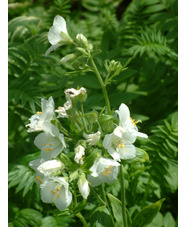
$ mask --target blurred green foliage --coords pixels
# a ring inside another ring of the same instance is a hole
[[[59,59],[69,53],[69,48],[65,47],[57,50],[46,58],[44,55],[49,45],[47,38],[47,33],[56,15],[62,15],[67,21],[68,31],[72,37],[79,33],[83,33],[100,53],[95,56],[96,63],[104,78],[105,72],[104,61],[113,59],[125,64],[129,57],[133,57],[127,70],[121,72],[112,84],[108,86],[108,91],[112,109],[117,109],[122,102],[128,105],[134,118],[143,120],[139,129],[149,135],[147,142],[139,140],[135,143],[147,152],[150,158],[148,163],[127,164],[125,169],[127,206],[132,217],[144,207],[162,198],[166,198],[161,210],[153,221],[148,227],[177,227],[177,190],[178,186],[177,177],[177,58],[178,43],[177,8],[178,4],[176,0],[135,0],[129,1],[113,0],[56,0],[52,1],[42,0],[24,0],[17,2],[13,0],[9,0],[9,118],[9,226],[13,227],[38,226],[80,226],[79,220],[66,211],[60,213],[49,204],[45,204],[40,201],[38,187],[34,182],[34,172],[28,167],[28,163],[39,156],[37,148],[33,144],[35,134],[28,134],[25,127],[30,116],[40,109],[40,98],[53,96],[57,107],[65,102],[64,93],[64,88],[83,86],[87,88],[88,96],[85,107],[85,111],[96,110],[101,110],[104,105],[104,101],[99,83],[93,73],[78,71],[79,66],[73,65],[77,69],[76,73],[69,74],[73,66],[60,63]],[[90,211],[96,209],[93,196],[89,196],[88,204],[82,212],[85,219],[89,220]],[[120,184],[118,180],[106,187],[107,193],[111,193],[120,199]]]

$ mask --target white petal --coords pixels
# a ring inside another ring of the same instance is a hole
[[[112,133],[110,134],[105,135],[103,142],[103,147],[107,149],[111,146],[112,142]]]
[[[64,18],[58,15],[56,16],[55,17],[53,22],[53,26],[55,26],[58,31],[62,31],[67,34],[68,34],[66,26],[66,22]]]
[[[124,160],[131,159],[135,158],[136,156],[136,150],[134,146],[132,145],[125,145],[124,148],[120,148],[119,150],[120,158]]]
[[[57,171],[61,169],[62,165],[62,163],[60,161],[56,160],[51,160],[47,161],[38,166],[37,170],[41,173],[45,175],[50,175],[52,173]]]
[[[57,185],[57,183],[55,181],[51,180],[49,180],[45,179],[45,181],[41,184],[40,188],[41,186],[41,200],[45,203],[52,203],[53,201],[54,196],[52,192],[53,190],[54,192],[54,190]]]
[[[89,182],[90,182],[92,187],[93,187],[97,186],[101,184],[101,180],[97,177],[93,177],[93,176],[89,174],[88,176],[87,174],[87,178]]]
[[[119,108],[119,110],[115,111],[118,113],[119,117],[120,126],[124,127],[127,122],[130,121],[130,114],[129,109],[126,105],[122,103]]]
[[[148,138],[148,135],[144,133],[138,132],[137,131],[137,136],[140,137],[144,138]]]
[[[51,52],[55,50],[59,47],[63,45],[61,44],[54,44],[56,45],[52,45],[49,49],[48,48],[45,54],[45,56],[48,56],[50,53]]]

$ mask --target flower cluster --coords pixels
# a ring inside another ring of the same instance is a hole
[[[90,187],[94,187],[104,183],[112,183],[117,179],[119,171],[120,161],[136,158],[136,149],[134,143],[137,137],[142,137],[147,138],[147,135],[139,132],[136,125],[139,121],[130,118],[130,113],[128,107],[122,103],[116,112],[119,117],[118,125],[113,123],[111,114],[107,115],[103,113],[99,114],[95,112],[84,113],[83,104],[87,98],[87,93],[86,88],[82,87],[78,89],[70,88],[65,90],[66,102],[55,110],[54,100],[51,96],[48,100],[41,99],[41,111],[30,117],[30,123],[26,125],[28,132],[41,132],[35,138],[34,143],[41,152],[40,158],[30,162],[29,166],[36,171],[36,180],[40,187],[41,196],[41,200],[46,203],[54,203],[59,210],[64,210],[71,204],[73,195],[76,191],[77,186],[83,199],[87,199],[90,192]],[[48,36],[49,42],[53,45],[46,51],[46,56],[52,51],[65,44],[75,44],[78,51],[85,54],[92,50],[92,46],[82,34],[76,35],[76,44],[68,34],[64,18],[56,15],[52,26],[49,31]],[[69,55],[60,60],[63,62],[73,58]]]
[[[41,150],[40,159],[37,159],[30,162],[30,167],[36,171],[36,180],[40,186],[41,192],[41,200],[46,203],[54,203],[59,210],[63,210],[69,206],[72,200],[72,194],[69,188],[69,182],[71,185],[74,180],[77,180],[77,185],[81,194],[84,199],[87,199],[90,192],[89,183],[94,187],[100,185],[102,182],[107,183],[111,183],[117,179],[120,164],[118,161],[122,159],[133,159],[136,155],[136,151],[133,144],[137,136],[143,137],[147,137],[145,134],[138,132],[136,124],[138,123],[130,118],[129,109],[125,104],[121,104],[117,112],[119,116],[119,126],[117,126],[111,134],[106,134],[103,140],[103,148],[100,139],[102,130],[94,133],[87,133],[81,130],[81,137],[73,149],[69,153],[73,152],[74,156],[73,163],[74,167],[66,167],[61,158],[60,154],[68,155],[66,141],[69,141],[70,137],[60,132],[60,128],[55,125],[56,121],[59,123],[58,118],[67,118],[78,124],[77,118],[80,114],[77,110],[76,103],[84,101],[86,96],[86,89],[82,87],[78,90],[73,88],[65,90],[67,101],[63,107],[59,107],[55,110],[53,98],[51,96],[48,100],[42,99],[41,102],[42,111],[38,112],[29,119],[30,123],[26,125],[28,127],[28,132],[43,131],[34,139],[34,144]],[[88,175],[85,162],[87,154],[91,155],[91,153],[95,148],[96,144],[101,149],[106,149],[112,158],[108,158],[108,153],[104,158],[98,151],[93,162],[89,169]],[[84,127],[82,121],[77,127]],[[58,113],[58,117],[54,116],[56,111]],[[67,102],[69,103],[67,108]]]

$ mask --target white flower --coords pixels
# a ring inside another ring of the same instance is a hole
[[[53,172],[54,173],[59,170],[63,167],[63,165],[60,161],[56,160],[51,160],[47,161],[38,166],[37,169],[38,171],[46,176],[50,176]]]
[[[67,119],[68,115],[66,112],[65,107],[61,107],[59,106],[57,110],[54,111],[58,113],[57,119],[58,118],[65,118],[66,117]]]
[[[66,99],[69,101],[77,97],[80,99],[82,100],[80,101],[85,101],[86,97],[86,89],[83,87],[81,87],[81,88],[77,90],[73,88],[67,89],[65,91]]]
[[[83,158],[85,154],[85,148],[83,146],[79,145],[75,148],[75,154],[74,161],[77,163],[82,165],[84,163]]]
[[[30,128],[28,130],[28,132],[43,131],[43,130],[47,131],[48,130],[50,126],[50,122],[52,119],[54,115],[54,102],[52,97],[51,97],[47,100],[46,100],[42,98],[41,100],[41,104],[42,112],[38,112],[34,115],[32,115],[30,119],[30,123],[25,126]]]
[[[103,145],[105,149],[106,148],[111,156],[112,156],[114,160],[119,161],[122,159],[131,159],[136,157],[136,150],[134,146],[131,142],[131,136],[129,133],[128,137],[126,136],[125,131],[122,127],[118,126],[119,127],[116,127],[113,133],[109,134],[106,135],[103,141]]]
[[[131,143],[134,143],[136,139],[136,137],[140,137],[147,138],[149,137],[145,134],[140,132],[138,132],[137,126],[136,126],[139,121],[136,121],[130,117],[130,113],[128,107],[124,104],[122,103],[119,108],[120,109],[116,111],[119,116],[119,126],[121,126],[124,130],[125,138],[126,136],[128,141],[130,137],[130,139]]]
[[[100,131],[95,132],[97,133],[92,134],[88,134],[84,133],[83,135],[86,140],[86,143],[87,141],[89,145],[97,145],[95,144],[99,141],[101,133]]]
[[[46,56],[52,51],[57,49],[59,47],[65,44],[71,43],[73,42],[71,38],[68,33],[66,26],[66,22],[64,18],[58,15],[54,17],[53,26],[49,29],[48,38],[49,42],[53,45],[46,51],[45,56]]]
[[[100,160],[96,160],[93,165],[89,170],[93,172],[91,174],[87,176],[88,180],[92,185],[93,187],[97,186],[103,182],[106,183],[110,183],[114,182],[117,178],[119,170],[119,168],[120,164],[116,161],[111,159],[101,157],[101,158],[98,159]]]
[[[89,187],[88,182],[84,174],[82,174],[79,179],[77,185],[78,183],[78,187],[81,194],[84,199],[88,199],[87,198],[90,192],[90,188]]]
[[[43,158],[44,160],[48,160],[57,157],[66,146],[64,138],[64,136],[61,132],[60,134],[59,131],[57,127],[51,124],[49,132],[45,132],[41,133],[35,138],[34,143],[41,151],[41,158]]]
[[[72,200],[72,193],[69,191],[68,187],[69,185],[67,181],[66,181],[64,177],[52,177],[48,178],[45,178],[44,182],[40,185],[41,191],[41,200],[45,203],[54,203],[57,208],[61,211],[67,208],[70,204]]]

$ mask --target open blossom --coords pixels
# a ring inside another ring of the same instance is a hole
[[[87,176],[88,180],[91,184],[93,187],[97,186],[103,182],[106,183],[110,183],[114,182],[117,178],[119,170],[119,168],[120,164],[116,161],[111,159],[101,157],[101,158],[98,159],[100,160],[96,160],[93,165],[89,170],[93,172]]]
[[[34,143],[41,151],[41,158],[43,158],[45,160],[49,160],[58,156],[63,150],[66,146],[64,138],[64,134],[60,133],[57,127],[51,124],[50,131],[48,132],[43,132],[41,133],[35,138]]]
[[[102,132],[98,131],[97,132],[92,134],[88,134],[84,133],[83,135],[86,140],[86,142],[90,145],[96,145],[100,138],[101,133]]]
[[[75,148],[75,154],[74,161],[77,163],[82,165],[84,163],[83,159],[85,154],[85,148],[83,146],[79,145]]]
[[[81,88],[77,90],[73,88],[67,89],[65,91],[66,99],[69,101],[71,101],[76,98],[80,101],[82,101],[82,102],[86,100],[87,95],[86,93],[86,89],[83,87],[81,87]]]
[[[130,136],[128,139],[129,139],[128,141],[126,136],[125,138],[124,130],[122,127],[118,126],[119,127],[116,127],[113,133],[109,134],[106,135],[103,141],[103,147],[107,149],[109,154],[113,157],[114,160],[119,161],[122,159],[131,159],[136,157],[136,150],[134,146],[131,142],[130,140]]]
[[[137,126],[136,126],[139,121],[136,121],[130,117],[130,112],[128,108],[125,104],[122,103],[119,108],[120,109],[116,111],[119,116],[119,127],[120,125],[123,129],[123,133],[126,138],[127,136],[127,140],[129,140],[133,143],[134,143],[137,137],[141,137],[145,138],[149,137],[146,134],[139,132]]]
[[[53,45],[46,51],[45,56],[46,56],[52,51],[57,49],[59,47],[65,44],[69,44],[73,42],[71,38],[68,33],[66,26],[66,22],[64,18],[58,15],[54,17],[53,26],[49,29],[48,38],[49,42]]]
[[[70,204],[72,200],[72,194],[69,190],[69,185],[65,178],[63,177],[47,177],[49,178],[45,178],[44,182],[40,185],[41,191],[41,200],[45,203],[54,203],[57,208],[61,211],[67,208]]]
[[[54,111],[58,113],[57,119],[58,118],[67,118],[68,116],[68,114],[66,112],[65,107],[61,107],[59,106],[57,110]]]
[[[52,97],[51,97],[47,100],[46,100],[42,98],[41,100],[41,104],[42,112],[37,112],[36,114],[32,115],[30,119],[30,123],[25,126],[30,128],[28,130],[28,132],[43,131],[48,131],[50,127],[50,122],[53,118],[54,114],[54,102]]]
[[[51,160],[47,161],[41,164],[37,167],[37,170],[41,173],[46,176],[50,176],[51,174],[56,172],[64,167],[64,166],[60,161],[56,160]]]
[[[88,182],[84,174],[82,174],[79,179],[77,185],[78,183],[78,187],[81,194],[84,199],[88,199],[87,198],[90,192],[90,188],[89,187]]]

